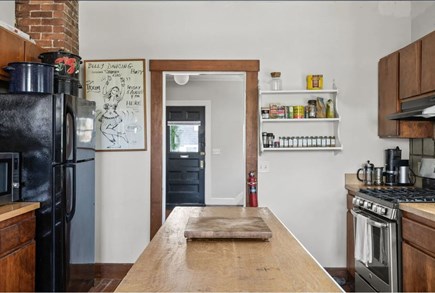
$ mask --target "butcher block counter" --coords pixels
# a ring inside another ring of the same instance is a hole
[[[0,205],[0,222],[10,219],[14,217],[19,216],[26,213],[37,209],[41,206],[39,202],[16,202],[14,203],[7,204],[3,205]]]
[[[216,207],[176,207],[117,288],[117,292],[196,292],[200,291],[217,292],[276,292],[315,291],[342,292],[342,290],[318,263],[276,217],[268,208]],[[249,217],[261,217],[273,233],[271,240],[249,240],[245,239],[233,240],[186,240],[184,233],[189,217],[222,217],[239,219]]]

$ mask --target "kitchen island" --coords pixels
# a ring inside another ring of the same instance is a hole
[[[271,292],[318,291],[339,292],[343,291],[284,225],[280,222],[268,208],[216,207],[177,207],[172,212],[165,223],[160,229],[115,291],[122,292],[196,292],[200,291],[217,292]],[[184,231],[189,217],[200,217],[227,217],[236,219],[246,217],[261,217],[272,231],[272,237],[269,241],[259,240],[193,240],[187,241],[184,236]]]

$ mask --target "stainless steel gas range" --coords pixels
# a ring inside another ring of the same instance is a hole
[[[363,189],[358,192],[353,200],[353,206],[352,213],[354,217],[355,245],[355,292],[398,292],[402,291],[401,276],[401,216],[399,205],[402,202],[435,202],[435,190],[426,188],[390,188],[383,188]]]

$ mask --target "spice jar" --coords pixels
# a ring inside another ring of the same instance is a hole
[[[281,72],[271,72],[272,81],[271,82],[271,90],[277,91],[282,90],[282,82],[280,76],[281,76]]]
[[[308,103],[308,118],[316,118],[316,110],[317,112],[316,105],[317,101],[315,100],[309,100]]]
[[[267,132],[263,132],[262,135],[263,146],[264,148],[268,148],[269,146],[268,135],[268,133]]]
[[[267,119],[271,118],[269,116],[269,107],[262,107],[261,110],[262,119]]]

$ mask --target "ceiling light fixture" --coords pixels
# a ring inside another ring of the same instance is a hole
[[[174,81],[179,85],[184,85],[188,83],[189,79],[189,75],[185,74],[187,75],[174,75]]]

